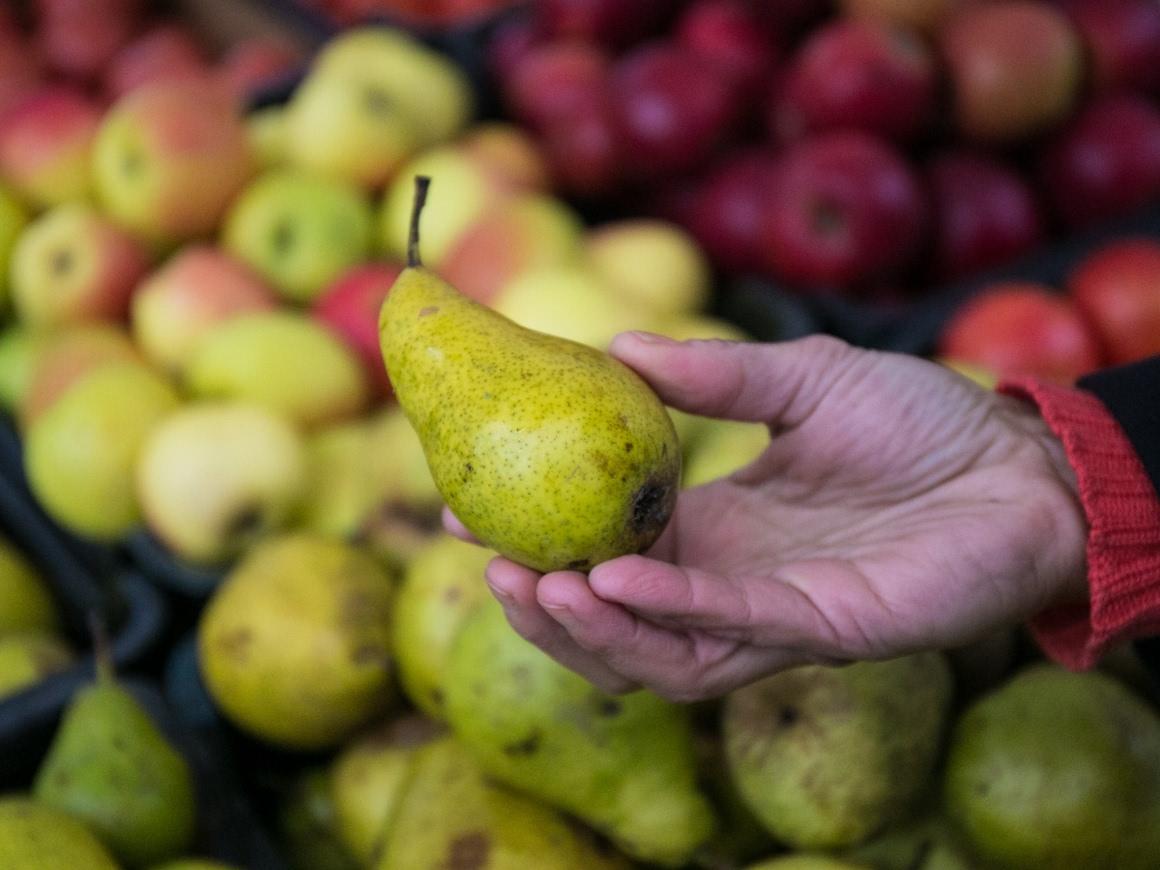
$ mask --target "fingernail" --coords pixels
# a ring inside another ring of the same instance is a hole
[[[646,331],[633,331],[630,334],[640,341],[647,344],[664,345],[672,345],[678,343],[674,340],[666,336]]]

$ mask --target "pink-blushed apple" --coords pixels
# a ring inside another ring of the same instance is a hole
[[[998,158],[967,149],[956,149],[935,154],[925,168],[932,209],[931,249],[930,253],[932,277],[937,280],[951,280],[1004,264],[1040,245],[1046,238],[1047,230],[1042,207],[1034,189],[1018,170]]]
[[[962,0],[838,0],[842,13],[848,17],[869,19],[898,26],[909,27],[928,35],[935,33],[947,17]]]
[[[967,4],[955,12],[939,30],[938,38],[952,93],[952,111],[958,130],[969,138],[991,143],[1007,143],[1022,140],[1062,120],[1071,112],[1081,92],[1084,67],[1083,44],[1074,25],[1059,8],[1043,0],[1013,0],[1009,2]]]
[[[240,41],[229,48],[217,64],[216,74],[238,98],[243,99],[256,95],[264,88],[280,83],[304,65],[307,56],[302,48],[281,37],[271,35],[250,37]]]
[[[140,283],[131,300],[130,319],[133,337],[145,356],[161,369],[173,373],[181,371],[202,335],[224,320],[243,313],[275,309],[280,303],[278,297],[252,269],[224,251],[207,244],[192,244],[180,250]]]
[[[1160,353],[1160,242],[1153,238],[1132,237],[1112,241],[1098,247],[1082,258],[1069,273],[1066,280],[1066,289],[1098,337],[1108,364],[1116,365],[1135,362]]]
[[[890,278],[911,264],[920,249],[927,228],[928,203],[915,172],[896,148],[880,138],[858,131],[838,131],[803,139],[784,153],[777,171],[775,198],[769,202],[763,225],[767,269],[772,276],[802,287],[850,288],[856,285]]]
[[[103,83],[106,94],[112,99],[116,99],[145,84],[167,81],[182,81],[203,79],[209,75],[209,62],[199,42],[188,30],[177,24],[166,23],[157,25],[134,39],[118,52],[104,72]]]
[[[1032,376],[1067,384],[1098,367],[1102,360],[1096,337],[1073,301],[1048,286],[1031,282],[1003,282],[990,285],[954,313],[940,337],[938,351],[942,358],[981,366],[999,377]]]
[[[1038,172],[1046,198],[1066,224],[1072,227],[1083,227],[1154,203],[1160,194],[1160,110],[1143,96],[1125,95],[1104,95],[1091,101],[1046,142],[1039,156]]]
[[[1060,0],[1062,7],[1075,23],[1086,45],[1089,64],[1089,80],[1094,91],[1141,90],[1152,95],[1160,92],[1160,6],[1150,0]]]
[[[18,239],[12,254],[11,273],[11,292],[15,311],[22,322],[39,327],[51,327],[94,319],[123,320],[127,313],[131,294],[150,266],[149,252],[141,243],[92,207],[81,203],[66,203],[41,214]]]
[[[313,314],[344,340],[363,362],[370,382],[380,397],[390,397],[392,390],[382,357],[378,324],[382,305],[403,267],[396,263],[376,262],[358,265],[340,276],[313,304]]]
[[[144,3],[140,0],[39,0],[36,6],[37,37],[41,53],[50,68],[57,73],[77,82],[96,82],[119,50],[131,40],[140,27]]]
[[[117,221],[144,238],[159,244],[169,244],[210,234],[217,228],[228,206],[254,173],[254,162],[239,105],[221,86],[207,81],[159,82],[137,88],[118,101],[104,118],[94,145],[94,182],[101,205]]]
[[[735,87],[745,94],[748,102],[756,98],[780,61],[782,50],[773,33],[764,26],[754,5],[743,0],[697,0],[683,10],[675,28],[675,38],[679,44],[722,68]]]
[[[505,105],[513,116],[533,128],[542,129],[557,120],[569,117],[581,107],[602,98],[607,86],[610,64],[608,54],[597,46],[576,42],[555,42],[532,48],[514,65],[509,76],[502,82]]]
[[[680,46],[664,43],[652,43],[640,46],[622,56],[612,68],[609,85],[613,117],[622,148],[627,173],[641,181],[695,170],[702,167],[731,135],[740,113],[741,102],[726,74],[714,64]]]
[[[91,190],[90,171],[92,143],[101,119],[101,108],[76,88],[57,85],[35,92],[6,113],[0,126],[0,176],[33,206],[42,209],[68,201],[85,199]]]
[[[551,185],[550,168],[540,145],[527,131],[517,125],[498,121],[476,123],[456,142],[457,146],[468,158],[477,162],[486,170],[506,184],[518,189],[548,191]]]
[[[682,210],[681,222],[690,230],[715,263],[725,270],[733,273],[760,272],[764,264],[763,243],[763,221],[769,204],[776,195],[778,158],[772,148],[752,147],[732,152],[711,167],[696,184],[686,208]]]
[[[839,128],[863,129],[896,140],[909,140],[928,129],[935,110],[939,80],[935,56],[922,37],[907,29],[864,19],[837,19],[818,28],[796,50],[775,87],[769,110],[769,125],[776,140],[791,141],[808,133]]]
[[[660,33],[678,4],[670,0],[542,0],[534,6],[534,18],[538,31],[550,40],[578,40],[615,50],[636,44],[646,37]]]

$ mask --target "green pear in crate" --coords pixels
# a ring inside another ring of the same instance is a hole
[[[611,356],[589,347],[522,328],[496,312],[473,301],[420,264],[418,226],[428,179],[418,178],[408,264],[393,286],[380,315],[380,338],[385,362],[401,406],[418,434],[436,484],[455,514],[485,545],[536,570],[585,569],[613,557],[643,550],[655,540],[670,519],[679,487],[680,453],[673,425],[662,403],[643,380]]]
[[[75,658],[74,653],[64,639],[55,633],[41,630],[30,630],[10,633],[0,638],[0,699],[27,688],[56,673],[64,670],[72,664]]]
[[[452,737],[444,737],[417,750],[399,805],[383,834],[381,854],[372,866],[375,870],[443,870],[447,868],[470,868],[478,870],[629,870],[625,858],[597,845],[593,836],[546,805],[490,781],[467,748]]]
[[[56,603],[45,579],[27,558],[6,535],[0,532],[0,638],[17,631],[35,631],[54,632],[59,629],[59,617]]]
[[[491,551],[443,534],[415,555],[405,570],[396,601],[393,628],[393,648],[402,687],[414,704],[429,715],[438,719],[444,719],[445,692],[444,683],[449,651],[459,629],[472,611],[490,595],[483,578],[487,563],[495,554]]]
[[[444,735],[447,730],[434,721],[412,713],[384,723],[348,743],[335,758],[330,767],[330,786],[334,815],[334,827],[339,839],[361,865],[371,865],[381,850],[386,825],[401,803],[405,786],[409,779],[413,760],[419,748]]]
[[[149,870],[242,870],[237,866],[207,859],[191,858],[189,859],[179,859],[149,868]]]
[[[955,724],[946,761],[944,797],[948,815],[983,859],[1009,868],[1114,867],[1120,870],[1155,868],[1160,851],[1160,714],[1118,681],[1099,672],[1075,673],[1043,663],[1023,670],[1001,687],[973,703]]]
[[[874,865],[851,862],[821,854],[802,853],[779,856],[751,865],[745,870],[878,870]]]
[[[329,767],[311,767],[302,771],[290,782],[277,814],[277,828],[282,848],[292,870],[359,870],[363,865],[357,862],[340,838],[337,827],[336,809],[332,794],[331,771]]]
[[[38,769],[32,789],[35,798],[86,823],[123,862],[136,868],[183,854],[193,839],[197,810],[192,774],[184,757],[173,747],[138,700],[116,681],[103,637],[98,630],[96,649],[98,672],[95,682],[79,690],[68,706],[48,752]]]
[[[59,810],[26,796],[9,795],[0,798],[0,867],[27,870],[122,870],[107,849],[88,828],[69,813]]]
[[[583,820],[607,836],[631,857],[677,867],[690,859],[715,831],[714,813],[696,785],[695,747],[687,709],[642,690],[622,697],[605,694],[519,636],[509,625],[498,603],[490,598],[476,609],[461,628],[450,653],[445,677],[446,717],[453,730],[488,774]]]
[[[953,683],[949,667],[941,653],[923,653],[880,662],[862,662],[839,668],[809,665],[786,670],[734,691],[726,700],[722,725],[728,764],[738,788],[757,818],[783,843],[799,849],[831,849],[859,843],[906,816],[933,780],[952,701]]]
[[[930,802],[934,806],[889,828],[865,843],[840,852],[840,857],[881,870],[976,870],[979,863],[960,834],[938,805],[937,794],[932,794]]]

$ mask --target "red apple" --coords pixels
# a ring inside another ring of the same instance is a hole
[[[602,98],[608,77],[609,63],[606,54],[600,48],[577,42],[549,43],[532,49],[514,66],[510,77],[504,84],[504,99],[513,116],[534,128],[543,129],[556,120],[570,116],[580,107]]]
[[[43,65],[34,47],[20,34],[6,30],[0,33],[0,116],[44,85]]]
[[[915,29],[926,34],[933,34],[961,0],[840,0],[839,5],[842,12],[846,16],[864,18]]]
[[[776,177],[778,161],[771,149],[754,148],[732,153],[722,159],[704,175],[694,188],[687,206],[678,219],[696,238],[715,263],[730,272],[759,272],[763,263],[763,221],[766,212],[777,194]]]
[[[186,29],[174,24],[163,24],[153,28],[132,41],[114,57],[104,76],[106,94],[115,99],[145,84],[166,81],[178,81],[202,79],[209,75],[209,64],[198,42]]]
[[[550,164],[553,178],[559,189],[580,197],[596,197],[609,195],[617,189],[622,180],[623,153],[613,119],[610,100],[604,93],[597,98],[578,106],[572,113],[555,119],[544,127],[542,134],[542,146]]]
[[[1142,96],[1110,95],[1095,100],[1088,105],[1046,144],[1039,158],[1039,173],[1046,196],[1066,223],[1073,227],[1086,226],[1155,202],[1160,194],[1160,111]]]
[[[101,108],[75,88],[59,85],[45,88],[31,95],[6,113],[0,129],[0,176],[22,196],[39,209],[69,201],[85,198],[90,190],[90,165],[92,142],[101,119]]]
[[[219,63],[217,74],[238,97],[243,99],[255,94],[263,88],[277,82],[300,67],[304,60],[304,53],[298,48],[285,40],[275,36],[257,36],[242,40],[229,49]]]
[[[963,135],[986,142],[1006,143],[1024,139],[1067,117],[1080,93],[1083,70],[1083,45],[1073,23],[1057,8],[1042,0],[1012,0],[1008,2],[967,4],[949,18],[939,32],[939,40],[950,81],[955,122]]]
[[[516,68],[530,51],[542,43],[542,39],[536,28],[535,23],[526,17],[517,17],[498,25],[487,44],[485,61],[488,74],[494,81],[502,84],[510,80]]]
[[[653,43],[636,48],[619,59],[612,70],[609,86],[613,117],[623,149],[626,171],[639,181],[695,170],[702,166],[729,137],[740,110],[739,98],[725,74],[713,64],[681,47],[662,43]]]
[[[869,20],[838,19],[817,29],[796,51],[774,92],[768,121],[775,139],[788,142],[811,132],[840,128],[862,129],[896,140],[907,140],[927,129],[935,108],[938,79],[934,56],[923,40],[911,31]]]
[[[1111,364],[1130,363],[1160,353],[1160,242],[1149,238],[1129,238],[1108,243],[1085,256],[1068,275],[1066,287],[1100,340],[1107,361]]]
[[[845,288],[889,278],[912,263],[923,241],[928,208],[916,174],[892,145],[876,137],[859,131],[840,131],[803,139],[783,154],[776,178],[776,196],[769,201],[763,225],[764,250],[767,269],[772,276],[805,287]]]
[[[1032,376],[1068,385],[1100,365],[1101,359],[1097,339],[1072,300],[1057,293],[1050,287],[1032,282],[1004,282],[991,285],[956,312],[942,333],[938,351],[942,358],[973,364],[995,373],[999,377]]]
[[[1076,24],[1087,46],[1090,70],[1089,78],[1094,89],[1098,91],[1137,89],[1152,93],[1160,93],[1160,5],[1150,0],[1060,0],[1063,8]]]
[[[742,0],[695,0],[682,14],[677,23],[675,32],[678,43],[721,69],[737,89],[751,102],[770,77],[780,58],[781,50],[773,35],[763,27],[755,8]]]
[[[754,8],[766,28],[775,33],[787,38],[798,35],[832,12],[832,0],[776,0],[776,2],[753,2]]]
[[[72,79],[88,82],[96,82],[113,58],[132,38],[139,28],[143,4],[142,0],[41,0],[36,5],[37,36],[43,56],[53,70]]]
[[[538,31],[549,39],[574,39],[588,42],[615,50],[635,44],[647,37],[659,33],[678,5],[677,0],[540,0],[533,8]]]
[[[378,325],[380,309],[403,266],[392,263],[369,263],[352,268],[326,290],[314,304],[313,311],[315,316],[330,327],[347,343],[363,362],[371,381],[382,397],[391,395],[391,386],[382,358]]]
[[[932,206],[932,276],[938,280],[951,280],[1004,264],[1029,251],[1044,241],[1046,234],[1042,211],[1033,189],[1016,170],[995,158],[967,150],[954,150],[935,155],[925,169]]]

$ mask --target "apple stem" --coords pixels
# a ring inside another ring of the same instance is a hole
[[[425,204],[431,179],[427,176],[419,175],[415,177],[415,192],[411,216],[407,252],[407,267],[418,267],[422,266],[419,250],[419,230],[420,216]]]
[[[99,613],[95,610],[88,613],[88,623],[92,638],[97,681],[105,685],[114,682],[115,678],[114,662],[104,621]]]

